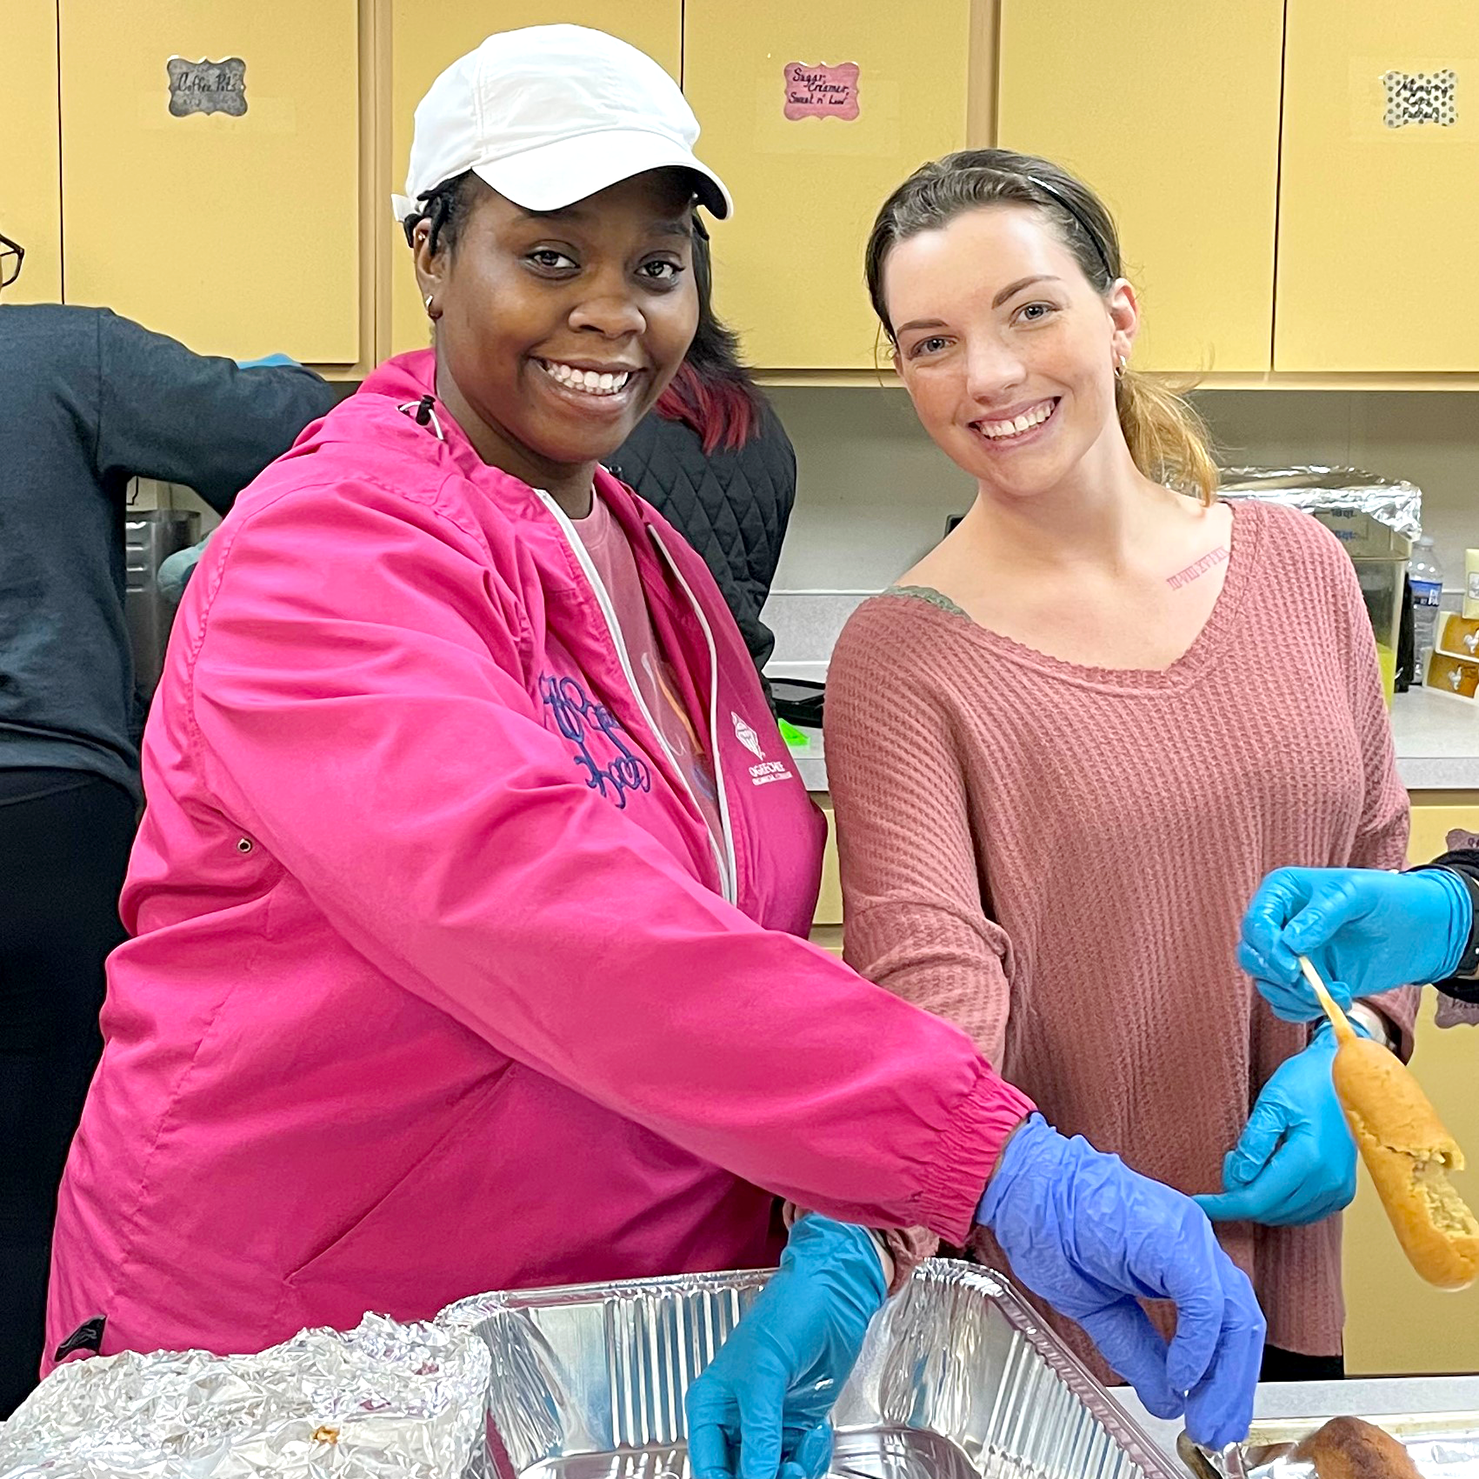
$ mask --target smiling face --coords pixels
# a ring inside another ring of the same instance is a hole
[[[666,170],[635,176],[559,212],[528,212],[475,180],[476,197],[453,242],[431,251],[425,223],[416,228],[417,275],[436,322],[438,392],[485,461],[552,493],[567,485],[588,487],[594,464],[623,444],[681,364],[697,324],[697,297],[691,274],[691,188],[683,172]]]
[[[1049,490],[1126,452],[1115,404],[1115,365],[1128,354],[1139,321],[1134,292],[1121,280],[1104,296],[1088,281],[1078,261],[1035,207],[1015,204],[992,204],[963,211],[938,228],[920,231],[893,245],[884,264],[881,284],[897,347],[897,365],[924,428],[942,449],[985,488],[1022,497]]]

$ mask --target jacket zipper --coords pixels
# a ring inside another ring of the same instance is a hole
[[[710,736],[714,773],[729,876],[734,882],[735,897],[728,899],[732,904],[737,901],[737,862],[733,838],[733,830],[724,776],[719,725],[719,667],[716,646],[707,616],[683,573],[671,555],[658,530],[649,524],[647,529],[684,592],[703,630],[710,658]]]
[[[595,594],[624,675],[636,704],[673,768],[701,821],[704,815],[685,773],[645,701],[636,679],[611,599],[572,522],[549,493],[541,488],[534,490],[555,519]],[[705,820],[703,829],[708,836],[720,878],[722,896],[731,904],[736,903],[734,853],[718,751],[718,742],[710,726],[724,844],[722,851]],[[715,649],[701,611],[700,617],[712,655]],[[714,678],[714,699],[717,704],[717,663],[710,662]]]

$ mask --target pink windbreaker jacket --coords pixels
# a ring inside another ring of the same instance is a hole
[[[368,1309],[416,1319],[474,1291],[746,1266],[773,1261],[772,1193],[853,1222],[928,1228],[961,1242],[996,1156],[1031,1102],[999,1080],[961,1032],[867,983],[807,941],[824,825],[794,773],[740,636],[704,564],[658,515],[606,474],[596,486],[631,539],[657,632],[692,720],[713,737],[726,843],[718,848],[634,692],[617,630],[569,523],[549,497],[482,463],[443,407],[432,403],[434,360],[429,350],[388,362],[244,492],[188,586],[144,745],[146,810],[122,902],[131,939],[110,958],[102,1058],[61,1189],[49,1307],[48,1356],[86,1321],[106,1317],[101,1349],[257,1350],[311,1324],[350,1326]]]

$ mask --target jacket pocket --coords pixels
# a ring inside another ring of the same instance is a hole
[[[510,1063],[450,1110],[447,1127],[401,1176],[338,1236],[284,1278],[284,1313],[303,1325],[354,1326],[367,1310],[405,1320],[432,1318],[444,1304],[460,1296],[469,1271],[478,1267],[498,1224],[497,1209],[488,1205],[489,1189],[481,1170],[498,1161],[495,1106],[516,1068]]]

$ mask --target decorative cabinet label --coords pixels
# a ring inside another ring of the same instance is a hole
[[[203,59],[195,63],[179,57],[172,57],[166,63],[170,96],[169,113],[177,118],[196,113],[222,113],[238,117],[245,114],[248,106],[245,94],[245,61],[237,56],[216,62]]]
[[[1385,91],[1385,109],[1383,121],[1388,128],[1400,128],[1412,125],[1434,125],[1451,128],[1456,122],[1456,93],[1457,75],[1453,69],[1443,69],[1428,73],[1410,73],[1394,70],[1387,71],[1381,78]]]
[[[791,121],[811,117],[853,120],[859,116],[859,66],[854,63],[843,63],[833,66],[795,62],[785,65],[785,117]]]

